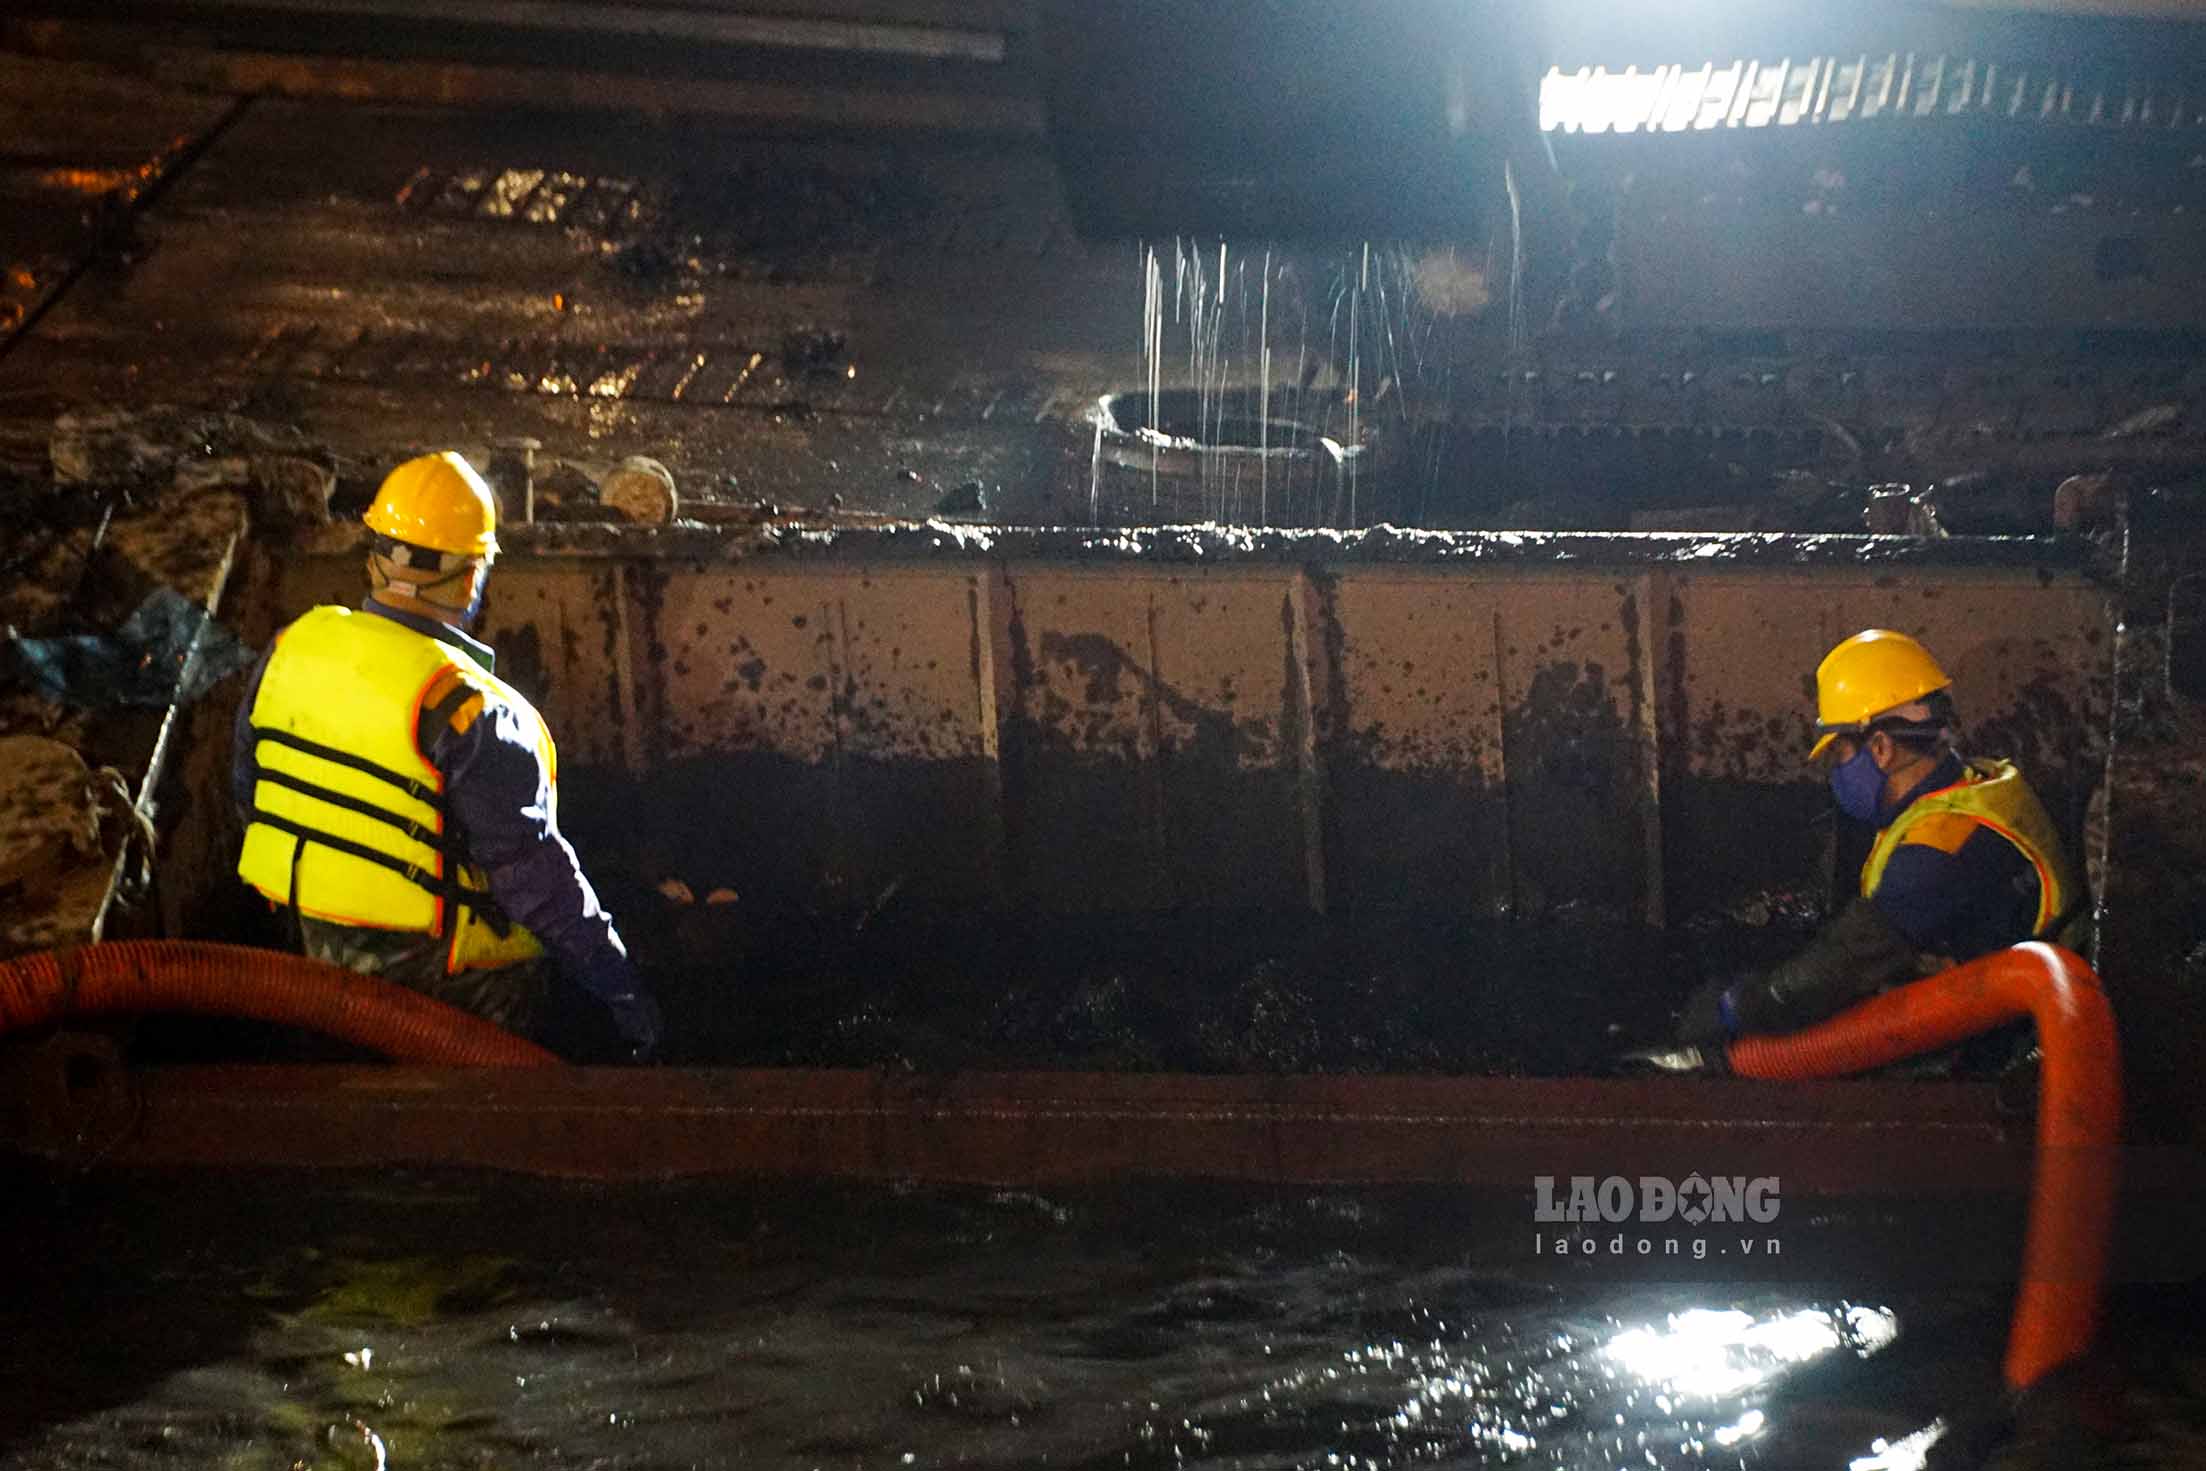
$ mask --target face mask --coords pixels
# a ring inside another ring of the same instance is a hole
[[[468,603],[460,615],[460,626],[464,629],[472,629],[480,614],[487,589],[487,576],[478,581]]]
[[[1862,822],[1874,822],[1878,815],[1885,778],[1867,747],[1863,746],[1850,758],[1834,767],[1829,774],[1830,787],[1837,806],[1846,816]]]

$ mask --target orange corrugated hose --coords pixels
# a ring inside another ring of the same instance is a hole
[[[2043,1056],[2037,1126],[2037,1155],[2020,1284],[2004,1368],[2008,1386],[2020,1390],[2089,1348],[2098,1324],[2117,1184],[2121,1106],[2120,1060],[2113,1016],[2097,976],[2078,955],[2056,946],[2032,942],[1987,956],[1879,996],[1818,1025],[1793,1034],[1742,1039],[1727,1052],[1733,1072],[1745,1077],[1788,1080],[1847,1074],[1941,1048],[2024,1016],[2034,1019]]]
[[[217,1015],[293,1025],[382,1052],[399,1061],[458,1066],[545,1066],[559,1063],[557,1056],[482,1019],[400,986],[294,955],[236,945],[177,941],[134,941],[97,944],[0,961],[0,1034],[82,1016],[159,1011]]]

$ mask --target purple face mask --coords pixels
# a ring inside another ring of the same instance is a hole
[[[1878,815],[1885,778],[1867,746],[1863,744],[1853,756],[1833,767],[1829,776],[1830,787],[1837,806],[1846,816],[1862,822],[1874,822]]]

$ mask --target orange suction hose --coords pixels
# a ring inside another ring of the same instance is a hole
[[[1855,1072],[1947,1046],[2026,1015],[2034,1020],[2042,1053],[2036,1160],[2021,1278],[2004,1368],[2007,1385],[2020,1390],[2089,1348],[2098,1324],[2117,1182],[2121,1105],[2120,1060],[2113,1016],[2097,976],[2079,956],[2057,946],[2033,942],[1983,957],[1919,982],[1899,987],[1799,1033],[1742,1039],[1728,1050],[1730,1066],[1738,1076],[1783,1080],[1820,1078]]]
[[[73,1017],[155,1011],[209,1014],[292,1025],[380,1051],[399,1061],[460,1066],[545,1066],[558,1064],[557,1056],[482,1019],[400,986],[298,956],[247,947],[203,942],[134,941],[98,944],[0,961],[0,1035]]]

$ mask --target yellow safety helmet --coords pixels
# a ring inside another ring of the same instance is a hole
[[[1821,733],[1807,759],[1815,760],[1839,734],[1858,733],[1877,716],[1951,686],[1951,679],[1922,644],[1906,634],[1884,629],[1868,629],[1847,638],[1828,653],[1817,668],[1818,729]]]
[[[417,547],[466,556],[491,556],[497,552],[495,499],[489,486],[465,458],[453,451],[443,451],[406,461],[387,475],[365,517],[366,525],[382,534]]]

